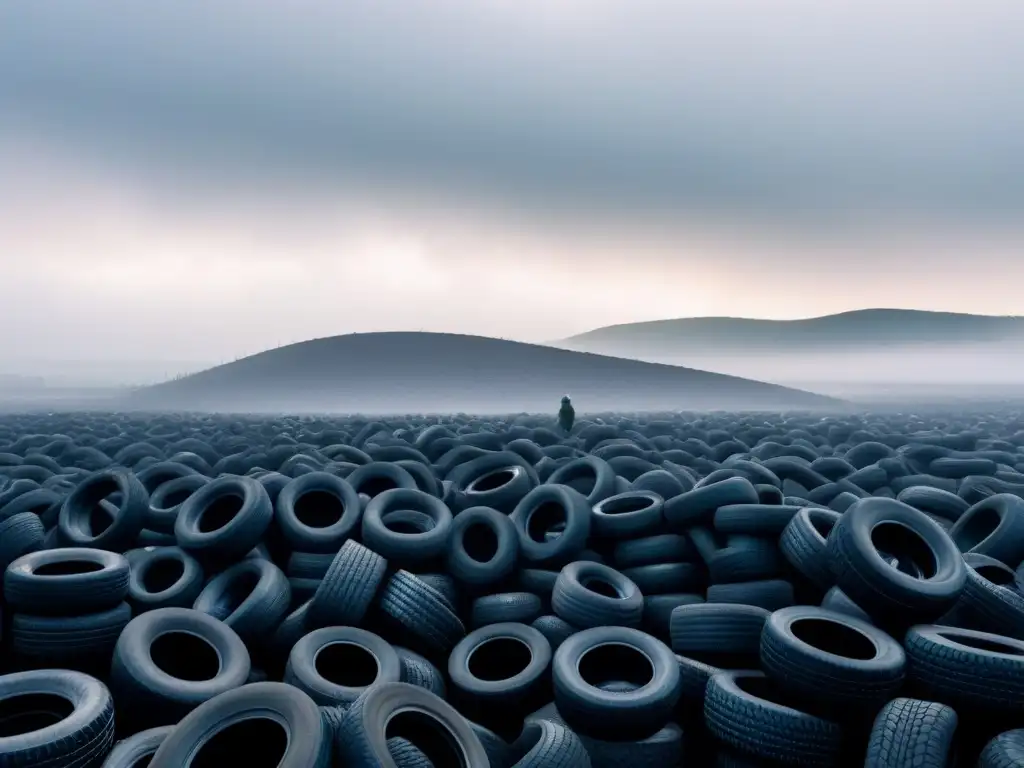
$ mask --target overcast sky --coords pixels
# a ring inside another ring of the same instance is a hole
[[[0,322],[0,359],[8,370],[30,360],[215,362],[287,342],[357,330],[446,330],[542,341],[613,323],[693,315],[804,317],[874,305],[1024,315],[1024,3],[1014,0],[328,0],[159,0],[110,2],[40,0],[0,3]]]

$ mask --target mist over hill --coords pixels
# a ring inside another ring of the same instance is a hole
[[[688,318],[609,326],[552,343],[557,347],[675,365],[682,365],[809,389],[843,397],[964,397],[982,393],[986,398],[1019,395],[1024,384],[1024,318],[894,309],[866,309],[821,317],[786,321],[722,317]]]
[[[126,408],[242,412],[456,412],[497,413],[556,410],[562,394],[569,393],[579,413],[607,410],[740,410],[830,408],[843,406],[839,401],[808,392],[708,372],[477,336],[414,332],[347,334],[277,348],[168,382],[135,390],[124,401]]]

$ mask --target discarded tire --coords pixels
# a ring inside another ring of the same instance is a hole
[[[861,499],[849,508],[835,524],[828,536],[830,563],[838,586],[869,613],[877,618],[905,625],[936,618],[953,606],[964,588],[966,572],[962,557],[947,532],[921,512],[898,501],[882,498]],[[888,561],[896,558],[895,568]]]
[[[330,765],[331,741],[318,707],[308,696],[292,686],[273,682],[243,685],[206,702],[183,719],[163,741],[150,762],[150,768],[176,768],[191,764],[221,764],[246,750],[261,757],[268,764],[314,768],[326,768]]]
[[[348,705],[370,686],[382,682],[399,682],[402,678],[402,662],[393,648],[379,637],[364,630],[351,627],[329,627],[311,632],[298,641],[291,650],[283,680],[303,690],[320,706]]]
[[[142,728],[174,724],[200,704],[245,683],[250,671],[250,657],[239,636],[221,622],[199,611],[181,608],[164,608],[145,613],[131,621],[121,634],[114,652],[111,673],[111,687],[117,698],[119,716]]]
[[[760,765],[1001,766],[1018,760],[1024,684],[1024,414],[993,409],[989,414],[613,414],[579,418],[568,435],[541,417],[238,417],[226,415],[14,414],[0,416],[0,550],[4,598],[0,656],[11,673],[0,678],[0,766],[117,768],[235,763],[242,749],[284,766],[592,766]]]
[[[37,670],[0,676],[0,699],[11,714],[7,731],[0,741],[0,763],[12,766],[49,766],[98,765],[112,748],[114,739],[114,702],[107,687],[98,680],[82,673],[64,670]]]
[[[553,675],[555,702],[568,723],[582,732],[614,740],[633,740],[646,738],[662,728],[669,720],[680,694],[680,681],[678,664],[670,649],[658,640],[635,629],[624,627],[598,627],[576,633],[560,645],[553,658]],[[600,684],[621,681],[628,684],[622,688],[603,689]]]
[[[818,608],[800,606],[778,610],[768,617],[760,638],[760,658],[762,667],[778,686],[799,701],[812,702],[813,708],[848,715],[855,711],[876,711],[899,692],[905,677],[906,657],[900,644],[880,629],[852,617]]]

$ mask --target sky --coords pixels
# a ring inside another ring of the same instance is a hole
[[[541,342],[610,324],[684,316],[807,317],[865,307],[900,307],[1024,315],[1024,3],[1012,0],[363,0],[282,3],[269,0],[40,0],[0,3],[0,321],[16,332],[0,334],[0,373],[84,369],[116,378],[157,378],[308,338],[383,330],[454,331]]]

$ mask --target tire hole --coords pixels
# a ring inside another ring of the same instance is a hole
[[[1014,645],[994,639],[962,635],[958,633],[939,633],[945,638],[957,644],[982,651],[1018,656],[1024,656],[1024,651]]]
[[[11,697],[0,700],[0,738],[16,737],[46,728],[62,721],[74,712],[74,706],[70,701],[60,696],[49,694],[26,694]]]
[[[625,514],[639,511],[651,508],[655,503],[653,498],[642,496],[631,496],[614,497],[606,500],[598,506],[599,513],[609,515]]]
[[[580,677],[589,685],[597,687],[613,681],[617,684],[629,684],[638,689],[654,680],[654,669],[652,663],[645,654],[635,647],[619,643],[608,643],[593,648],[584,652],[579,660],[578,667]]]
[[[33,574],[41,576],[59,576],[85,574],[103,570],[104,566],[100,563],[94,561],[84,560],[66,560],[43,564],[35,568]]]
[[[343,503],[336,495],[323,491],[311,491],[301,495],[295,500],[293,509],[296,517],[300,523],[311,528],[326,528],[340,521],[345,511]]]
[[[974,569],[981,577],[994,584],[1002,586],[1013,585],[1016,581],[1015,574],[1007,568],[1000,567],[995,565],[982,565]]]
[[[529,666],[533,657],[529,647],[519,639],[507,637],[499,637],[487,640],[476,647],[469,655],[467,665],[471,674],[478,679],[489,682],[508,680],[523,672]]]
[[[143,572],[141,582],[146,592],[153,594],[160,593],[174,586],[182,577],[185,571],[184,563],[178,557],[165,557],[152,560]]]
[[[363,481],[356,490],[360,493],[363,493],[372,498],[386,491],[399,487],[398,484],[389,478],[381,476],[370,477]]]
[[[429,515],[412,510],[395,510],[382,516],[382,522],[385,528],[391,532],[410,535],[417,535],[429,532],[435,527],[436,523]]]
[[[812,527],[823,539],[827,539],[837,520],[827,515],[814,514],[813,512],[807,516]]]
[[[966,552],[975,547],[994,532],[1001,521],[1000,515],[993,507],[983,507],[972,512],[953,538],[961,552]]]
[[[489,562],[496,556],[498,549],[498,537],[491,526],[483,522],[470,524],[463,533],[463,549],[470,558],[476,562],[485,563]]]
[[[117,510],[112,510],[102,502],[98,502],[90,507],[87,519],[87,523],[88,535],[94,537],[99,536],[109,528],[113,524]]]
[[[624,595],[609,581],[603,578],[597,577],[588,577],[580,580],[581,585],[589,591],[605,597],[616,599],[623,599]]]
[[[869,660],[875,658],[877,651],[871,640],[862,633],[839,622],[814,618],[795,620],[790,626],[790,632],[799,640],[815,648],[841,657],[859,660]]]
[[[340,686],[358,688],[370,686],[375,682],[379,674],[379,666],[376,656],[367,649],[357,644],[346,642],[333,642],[320,649],[316,654],[313,661],[315,670],[323,679]]]
[[[208,533],[218,530],[229,524],[242,509],[244,502],[242,497],[233,494],[219,497],[203,510],[197,522],[199,533]]]
[[[550,533],[560,533],[559,528],[563,531],[567,520],[566,510],[561,505],[550,500],[541,504],[529,514],[526,524],[527,533],[531,540],[541,543],[556,537],[547,536]]]
[[[190,768],[224,768],[224,766],[237,765],[242,755],[247,768],[277,768],[284,758],[288,743],[288,734],[281,724],[269,718],[250,717],[218,731],[200,745],[190,764]]]
[[[898,569],[910,575],[920,574],[920,578],[927,579],[934,577],[937,572],[936,558],[931,548],[919,534],[901,523],[889,522],[881,522],[871,530],[871,540],[874,547],[881,553],[887,553],[899,560]]]
[[[465,492],[472,493],[482,493],[495,490],[504,486],[512,482],[518,475],[521,470],[517,468],[503,468],[485,474],[471,482]]]
[[[436,718],[415,710],[407,710],[398,712],[390,718],[385,727],[385,739],[398,737],[405,739],[417,747],[430,761],[435,766],[468,768],[463,750],[459,747],[453,734]]]
[[[216,677],[221,667],[219,655],[212,645],[204,639],[192,633],[180,631],[165,632],[155,638],[150,646],[150,657],[156,666],[170,676],[180,680],[196,682],[210,680]]]
[[[385,526],[389,530],[394,533],[409,535],[414,535],[424,533],[420,528],[410,521],[404,520],[397,520]]]

